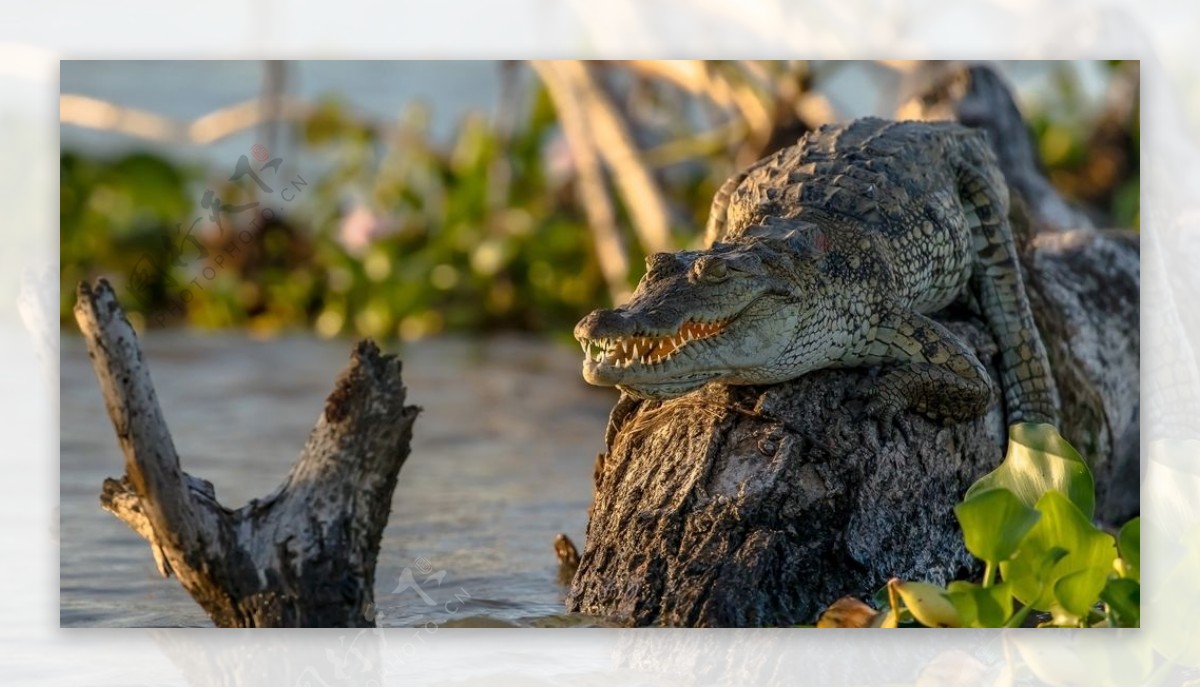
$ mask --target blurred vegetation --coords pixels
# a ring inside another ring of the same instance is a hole
[[[466,116],[445,144],[431,134],[428,113],[415,105],[394,125],[372,125],[332,98],[318,103],[294,129],[305,156],[329,161],[320,175],[291,190],[294,200],[284,203],[279,196],[291,177],[251,158],[270,194],[246,177],[229,182],[229,170],[182,166],[143,152],[107,160],[65,151],[61,157],[61,316],[70,327],[75,283],[102,275],[114,283],[124,307],[138,326],[244,327],[264,335],[288,328],[311,328],[323,337],[350,334],[409,340],[448,332],[471,333],[514,330],[566,334],[581,315],[618,294],[606,277],[592,216],[581,207],[575,154],[560,135],[558,109],[540,81],[516,96],[503,117]],[[814,87],[813,73],[805,65],[765,69],[720,63],[691,83],[645,70],[598,67],[608,79],[603,89],[625,119],[669,213],[670,238],[677,249],[694,243],[702,231],[713,192],[738,164],[791,141],[814,122],[822,104],[800,98]],[[1060,99],[1036,111],[1030,120],[1052,182],[1118,226],[1137,226],[1137,120],[1116,130],[1081,119],[1077,88],[1064,80]],[[627,288],[639,279],[647,241],[637,232],[640,215],[611,168],[606,182],[622,237]],[[728,97],[706,101],[729,116],[718,127],[689,109],[688,100],[705,87]],[[217,227],[201,199],[209,188],[226,208]],[[765,124],[742,126],[738,114],[765,114]],[[286,208],[273,216],[262,208]]]
[[[64,152],[61,163],[62,279],[62,322],[69,322],[75,282],[99,274],[114,282],[126,310],[150,325],[187,324],[208,329],[244,325],[263,333],[289,326],[312,326],[325,337],[347,332],[378,337],[411,339],[444,331],[479,332],[499,329],[564,330],[605,296],[604,282],[592,258],[588,225],[561,184],[549,180],[545,147],[555,117],[544,95],[539,93],[527,119],[506,138],[477,117],[466,118],[449,146],[434,148],[421,110],[409,112],[390,146],[384,146],[378,134],[355,123],[335,101],[326,101],[301,129],[305,146],[328,155],[337,162],[300,194],[287,211],[268,223],[257,209],[221,219],[226,226],[219,234],[197,209],[201,182],[227,172],[175,167],[163,159],[142,153],[101,161]],[[230,204],[253,202],[253,184],[222,183],[215,195]],[[136,265],[155,267],[148,289],[132,284]],[[183,235],[198,215],[204,220],[192,234],[209,250],[207,259]],[[179,308],[180,292],[192,284],[186,309]],[[255,241],[240,242],[241,230],[254,231]],[[349,208],[345,189],[361,192]]]
[[[1140,228],[1140,103],[1136,89],[1138,62],[1111,61],[1106,65],[1119,86],[1133,86],[1131,93],[1120,87],[1109,93],[1099,118],[1089,119],[1081,90],[1071,73],[1061,66],[1054,70],[1052,95],[1027,115],[1039,153],[1051,182],[1064,196],[1095,212],[1105,224],[1115,227]]]

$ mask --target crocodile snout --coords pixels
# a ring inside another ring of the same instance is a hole
[[[574,335],[576,339],[593,339],[601,337],[606,337],[618,336],[632,332],[631,316],[626,312],[618,309],[597,309],[583,318],[574,328]]]

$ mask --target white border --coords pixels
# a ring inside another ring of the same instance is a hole
[[[0,25],[0,284],[0,379],[4,380],[0,560],[4,584],[0,604],[0,681],[16,683],[521,683],[816,683],[821,684],[1002,683],[1036,666],[1032,680],[1074,683],[1169,681],[1170,667],[1153,677],[1152,646],[1191,666],[1200,666],[1200,643],[1195,641],[1200,595],[1200,419],[1167,422],[1149,410],[1197,403],[1200,308],[1200,150],[1200,5],[1194,2],[966,1],[704,2],[463,1],[295,3],[227,0],[84,3],[28,0],[6,5]],[[1145,572],[1144,630],[1120,632],[939,632],[871,633],[746,630],[442,630],[425,636],[411,652],[412,628],[382,632],[66,631],[57,629],[57,392],[55,363],[44,365],[14,306],[23,270],[57,263],[57,60],[59,58],[524,58],[530,57],[893,58],[1139,58],[1143,69],[1143,348]]]

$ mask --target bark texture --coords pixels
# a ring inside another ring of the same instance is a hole
[[[844,594],[868,595],[894,576],[943,583],[977,566],[963,546],[953,509],[971,483],[1001,461],[1007,433],[1002,399],[997,398],[984,418],[943,427],[915,414],[901,414],[886,428],[864,410],[879,369],[824,370],[769,388],[711,386],[682,398],[636,406],[599,459],[585,548],[567,600],[568,609],[633,625],[750,626],[812,623],[821,609]],[[1039,196],[1027,205],[1021,188],[1037,171],[1015,107],[993,110],[999,122],[977,117],[974,123],[1008,132],[1017,151],[1003,156],[1007,174],[1027,180],[1013,187],[1012,223],[1023,248],[1022,261],[1034,316],[1046,345],[1063,404],[1061,433],[1090,460],[1097,481],[1097,517],[1114,524],[1137,513],[1139,481],[1139,250],[1136,234],[1064,227],[1060,223],[1070,209],[1060,198],[1048,203],[1041,183],[1027,186]],[[934,317],[970,344],[998,383],[997,347],[987,327],[966,309],[952,307]],[[1001,82],[988,79],[971,92],[978,99],[996,103]]]
[[[219,504],[211,483],[183,472],[134,333],[107,282],[101,279],[94,290],[87,283],[80,284],[75,312],[125,459],[125,476],[104,481],[100,504],[149,542],[160,574],[174,576],[219,627],[365,627],[374,625],[373,583],[377,554],[400,469],[409,454],[412,425],[420,409],[406,404],[399,359],[383,355],[369,340],[358,343],[290,475],[274,493],[234,511]]]

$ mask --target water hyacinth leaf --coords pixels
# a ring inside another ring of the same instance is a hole
[[[899,618],[895,610],[889,608],[886,612],[878,614],[872,622],[871,627],[884,628],[899,628]]]
[[[1013,605],[1010,584],[1005,582],[986,588],[971,582],[955,581],[949,584],[947,596],[958,611],[964,627],[989,628],[1000,628],[1012,615]]]
[[[963,531],[966,547],[973,555],[985,561],[996,563],[1007,560],[1012,557],[1021,541],[1040,519],[1040,513],[1025,504],[1008,488],[999,487],[979,492],[953,508]]]
[[[1094,568],[1086,568],[1063,575],[1054,584],[1054,596],[1059,606],[1076,618],[1084,618],[1100,598],[1100,593],[1104,589],[1109,572]]]
[[[1119,554],[1129,567],[1129,577],[1140,582],[1140,516],[1129,521],[1120,530],[1117,538]]]
[[[1140,627],[1140,584],[1136,581],[1125,578],[1111,578],[1099,596],[1109,607],[1117,627],[1134,628]]]
[[[948,598],[945,590],[932,584],[921,582],[906,582],[894,581],[893,585],[905,606],[919,623],[930,628],[939,628],[960,627],[962,623],[958,611]]]
[[[886,584],[872,594],[871,599],[876,608],[883,609],[890,606],[889,595],[889,585]]]
[[[1052,568],[1068,554],[1067,550],[1056,546],[1043,551],[1039,545],[1035,551],[1032,543],[1028,543],[1022,555],[1012,561],[1000,564],[1000,569],[1006,583],[1010,583],[1010,592],[1018,599],[1038,596],[1045,586]],[[1019,595],[1017,589],[1023,591]]]
[[[1002,487],[1009,489],[1028,506],[1033,506],[1047,492],[1056,490],[1068,496],[1089,520],[1094,513],[1094,483],[1091,471],[1081,456],[1058,432],[1054,426],[1047,424],[1023,423],[1009,427],[1009,442],[1006,457],[999,467],[981,478],[968,489],[965,498],[969,499],[987,490]]]
[[[882,612],[892,612],[888,618],[881,619],[877,617],[877,621],[896,624],[891,626],[884,625],[880,627],[897,627],[901,624],[912,626],[916,623],[912,616],[911,612],[900,605],[898,595],[895,600],[900,608],[898,612],[892,605],[891,583],[888,583],[873,593],[870,599],[874,606]]]
[[[1089,571],[1067,587],[1073,604],[1084,591],[1093,590],[1093,602],[1097,597],[1116,560],[1115,540],[1112,536],[1095,527],[1077,506],[1063,494],[1053,491],[1045,494],[1037,503],[1036,507],[1042,517],[1022,542],[1015,557],[1000,564],[1002,577],[1013,584],[1013,595],[1023,603],[1041,611],[1048,611],[1056,598],[1056,583],[1066,575]]]
[[[962,581],[955,581],[950,583],[948,587],[947,598],[955,607],[959,615],[962,627],[978,627],[982,625],[979,621],[979,612],[974,595],[970,591],[959,589],[963,586],[971,586],[975,584]]]

